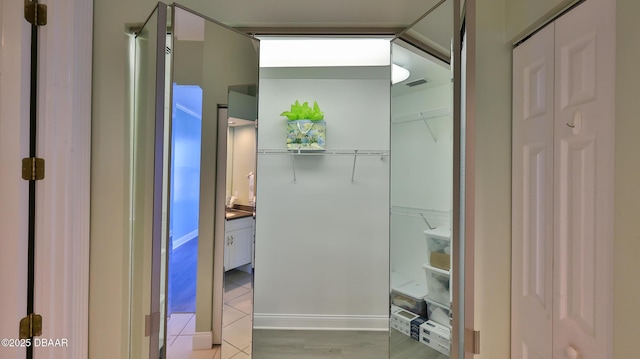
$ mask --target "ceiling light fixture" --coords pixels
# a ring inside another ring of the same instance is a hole
[[[388,66],[390,62],[390,39],[378,38],[345,38],[293,37],[280,37],[260,36],[260,67],[264,68],[269,67],[340,67],[363,66]]]
[[[406,80],[408,79],[410,75],[410,71],[398,65],[394,64],[392,64],[391,74],[392,80],[392,84],[396,84]]]

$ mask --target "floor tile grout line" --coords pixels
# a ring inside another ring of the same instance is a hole
[[[239,351],[239,353],[244,351],[243,350],[239,348],[230,342],[226,341],[228,340],[223,340],[223,341]]]
[[[224,328],[226,328],[234,324],[248,316],[248,314],[246,314],[241,317],[233,321],[232,322],[225,325]]]
[[[192,320],[195,315],[195,313],[188,313],[192,315],[189,318],[185,323],[180,329],[177,334],[175,334],[176,337],[180,335],[186,327],[186,325]],[[187,314],[185,313],[173,313],[176,314]],[[173,335],[172,333],[171,335]],[[168,328],[168,325],[167,326]]]
[[[246,315],[252,315],[252,313],[248,313],[243,310],[240,309],[232,305],[229,304],[225,304],[232,308]]]
[[[186,322],[182,329],[180,331],[178,335],[179,337],[182,334],[186,327],[193,318],[194,320],[195,314],[194,312]]]

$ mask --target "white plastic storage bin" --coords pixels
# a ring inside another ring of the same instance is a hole
[[[427,317],[427,312],[426,303],[424,299],[427,294],[427,288],[424,283],[419,283],[414,280],[392,289],[391,296],[391,304],[402,308],[420,316]]]
[[[432,301],[428,298],[426,298],[427,312],[429,320],[440,324],[448,327],[451,325],[450,310],[448,306]]]
[[[449,271],[451,267],[451,229],[440,226],[434,229],[428,229],[423,232],[426,238],[427,254],[427,264],[433,267]]]
[[[424,264],[423,267],[425,271],[428,292],[427,297],[431,300],[449,307],[451,302],[450,289],[450,272]]]

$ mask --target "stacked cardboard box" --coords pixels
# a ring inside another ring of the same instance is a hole
[[[420,342],[444,354],[449,356],[451,341],[450,332],[449,328],[438,323],[429,320],[421,325],[420,326],[419,338]]]

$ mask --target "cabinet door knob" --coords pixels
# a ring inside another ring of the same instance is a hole
[[[579,357],[579,351],[572,346],[570,345],[565,348],[565,353],[569,359],[578,359]]]

